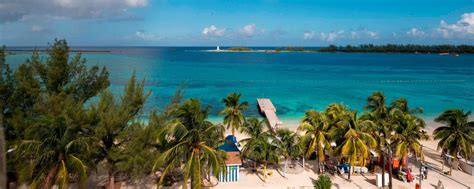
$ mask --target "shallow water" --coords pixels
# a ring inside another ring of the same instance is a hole
[[[351,108],[362,111],[367,96],[377,90],[383,91],[390,101],[401,96],[408,99],[411,107],[421,107],[426,111],[421,116],[431,118],[448,108],[461,108],[467,110],[474,110],[474,55],[448,56],[440,56],[436,54],[361,53],[309,53],[301,52],[281,53],[237,52],[219,53],[202,51],[210,48],[162,47],[151,47],[115,48],[102,48],[112,51],[108,53],[86,53],[82,56],[88,59],[88,64],[98,64],[110,70],[111,90],[119,94],[134,69],[139,78],[146,78],[146,89],[153,92],[146,105],[146,112],[154,107],[161,107],[168,102],[170,97],[183,82],[186,86],[185,91],[187,97],[199,98],[205,103],[213,106],[211,118],[215,120],[217,113],[222,107],[219,101],[231,92],[243,93],[243,100],[250,102],[251,106],[248,115],[257,115],[256,98],[270,98],[278,109],[277,115],[284,120],[299,119],[305,111],[312,108],[322,110],[329,104],[335,102],[342,102]],[[8,56],[6,61],[15,67],[31,55],[22,53]]]

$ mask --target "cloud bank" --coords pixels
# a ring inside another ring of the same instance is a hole
[[[0,3],[0,23],[13,22],[34,17],[43,17],[59,19],[106,19],[120,17],[126,18],[128,17],[133,18],[132,14],[128,12],[128,9],[148,6],[150,0],[2,0]]]
[[[473,37],[474,35],[474,12],[470,13],[464,13],[461,17],[457,22],[453,24],[449,24],[447,23],[443,20],[440,21],[440,26],[436,30],[445,38],[454,38]]]

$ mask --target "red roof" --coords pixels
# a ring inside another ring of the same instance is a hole
[[[227,156],[226,161],[225,159],[225,164],[228,165],[242,165],[242,162],[240,156],[240,152],[226,152]]]

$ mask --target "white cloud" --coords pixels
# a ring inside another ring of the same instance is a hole
[[[314,33],[315,35],[314,31],[307,31],[303,33],[303,39],[305,40],[309,40],[314,38]]]
[[[220,37],[224,36],[225,32],[226,29],[224,28],[219,28],[214,25],[210,25],[212,26],[206,27],[204,28],[202,32],[202,34],[206,37]]]
[[[81,19],[108,19],[128,17],[134,18],[128,10],[128,9],[148,6],[150,0],[2,0],[0,3],[0,23],[5,22],[12,22],[21,20],[30,17],[58,18]]]
[[[374,38],[374,39],[378,38],[378,32],[368,31],[366,31],[366,33],[370,38]]]
[[[339,38],[343,37],[344,32],[345,31],[341,30],[336,32],[331,32],[327,34],[325,33],[320,33],[320,39],[325,41],[330,42],[334,41]]]
[[[131,37],[131,38],[144,41],[149,41],[149,42],[153,41],[157,41],[160,40],[160,37],[157,35],[145,32],[144,30],[138,30],[140,31],[136,31]]]
[[[252,37],[254,34],[256,29],[256,25],[254,24],[250,24],[246,25],[242,28],[239,30],[241,34],[242,34],[247,37]]]
[[[374,31],[371,31],[366,28],[362,29],[356,30],[355,31],[351,31],[351,38],[353,39],[366,38],[377,39],[379,37],[379,33]]]
[[[444,38],[463,37],[470,36],[474,36],[474,12],[470,13],[466,13],[462,15],[460,20],[453,24],[449,24],[447,23],[443,20],[440,21],[440,26],[436,29]]]
[[[351,38],[353,39],[357,39],[359,36],[357,32],[353,31],[351,31]]]
[[[44,28],[38,25],[34,25],[31,27],[31,31],[34,32],[41,32],[45,30]]]
[[[423,37],[425,34],[426,33],[416,28],[411,28],[410,30],[405,33],[408,35],[414,37]]]

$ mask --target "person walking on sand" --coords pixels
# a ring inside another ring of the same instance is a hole
[[[425,170],[426,170],[425,166],[421,165],[420,175],[421,176],[419,177],[424,179],[425,177]]]
[[[428,167],[424,166],[423,169],[424,167],[423,171],[424,179],[427,179],[428,173]]]

